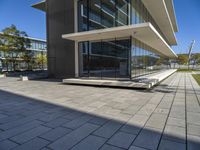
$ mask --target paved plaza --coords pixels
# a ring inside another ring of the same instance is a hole
[[[190,73],[175,73],[165,80],[158,86],[151,90],[140,90],[96,87],[88,86],[64,85],[60,82],[51,80],[35,81],[20,81],[16,78],[0,78],[0,150],[7,150],[11,149],[16,150],[69,150],[67,149],[76,150],[147,150],[200,150],[200,88]]]

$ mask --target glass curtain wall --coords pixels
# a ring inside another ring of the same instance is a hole
[[[129,0],[79,0],[78,3],[78,21],[79,26],[78,28],[79,32],[81,31],[85,31],[98,29],[114,27],[119,26],[129,25],[130,16],[129,11],[130,13],[130,4]]]
[[[131,40],[129,36],[128,38],[118,39],[113,39],[97,41],[91,41],[83,42],[79,43],[80,76],[91,77],[97,77],[104,78],[102,77],[115,78],[125,78],[130,77],[130,60],[131,44]],[[128,25],[130,18],[129,19],[130,5],[129,0],[78,0],[78,16],[79,26],[78,31],[86,31],[105,28]]]
[[[162,65],[160,56],[155,53],[153,49],[141,42],[131,37],[128,37],[123,39],[113,39],[97,41],[88,41],[79,43],[79,60],[80,64],[79,71],[79,76],[84,77],[97,77],[102,78],[106,77],[111,78],[129,78],[151,73],[155,71],[165,67],[160,67]],[[78,30],[79,32],[106,28],[129,25],[130,24],[137,24],[146,22],[150,22],[157,30],[161,34],[164,39],[165,37],[162,33],[160,29],[155,22],[141,1],[142,0],[78,0]]]
[[[132,44],[131,61],[131,74],[133,78],[139,76],[149,74],[155,72],[159,70],[166,69],[170,67],[168,63],[168,60],[159,55],[153,52],[155,51],[155,50],[145,44],[140,41],[133,38],[132,39]]]
[[[131,11],[130,16],[131,14],[130,20],[131,24],[137,24],[146,22],[150,22],[159,33],[164,38],[167,43],[169,43],[167,39],[166,39],[164,35],[157,24],[148,11],[144,5],[141,0],[131,0],[131,9],[130,9]]]
[[[130,61],[131,42],[130,38],[127,39],[112,39],[99,41],[87,42],[88,43],[84,42],[79,43],[80,57],[80,76],[84,77],[88,77],[109,78],[130,78],[130,65],[129,67]]]

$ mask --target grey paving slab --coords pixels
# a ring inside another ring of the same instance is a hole
[[[169,113],[169,109],[161,108],[156,108],[154,111],[154,113],[162,114],[167,115]]]
[[[134,146],[142,147],[147,149],[156,150],[158,146],[160,138],[161,138],[161,130],[150,128],[146,129],[143,129],[136,138],[134,142],[133,143]]]
[[[168,101],[164,101],[164,99],[158,106],[158,108],[169,109],[171,106],[172,100]],[[167,96],[166,99],[168,99]]]
[[[36,138],[26,143],[16,147],[17,148],[11,149],[14,150],[39,150],[43,148],[49,144],[49,142],[43,139],[39,138]]]
[[[101,150],[124,150],[124,149],[110,145],[105,144],[102,148],[99,149]]]
[[[55,128],[60,126],[70,121],[70,120],[63,118],[58,118],[56,119],[55,119],[51,121],[44,124],[46,126],[51,128]]]
[[[170,111],[170,117],[181,119],[185,119],[185,112],[183,111]]]
[[[80,112],[75,111],[70,113],[62,116],[65,118],[71,120],[73,120],[80,117],[80,116],[84,115],[84,114]]]
[[[39,121],[33,121],[31,122],[18,127],[10,129],[11,130],[8,130],[1,132],[0,137],[0,141],[4,140],[19,134],[24,132],[27,131],[28,131],[40,125],[41,124],[43,124]]]
[[[191,124],[200,125],[200,113],[188,112],[187,115],[187,122]]]
[[[92,124],[86,123],[86,124],[79,128],[66,135],[59,139],[54,142],[48,146],[49,148],[61,150],[66,150],[71,148],[83,139],[85,138],[97,129],[99,126]],[[67,141],[69,142],[66,142]]]
[[[200,91],[200,87],[192,77],[190,73],[175,73],[153,89],[149,91],[139,91],[123,89],[102,88],[92,87],[87,87],[68,85],[62,85],[58,82],[44,81],[34,81],[20,82],[15,78],[5,78],[0,81],[0,142],[9,141],[15,138],[12,142],[22,142],[18,149],[56,149],[60,150],[65,149],[85,147],[92,143],[93,149],[106,149],[110,150],[114,149],[118,150],[133,149],[155,149],[159,144],[160,148],[169,149],[174,148],[179,149],[187,143],[188,149],[198,149],[200,141],[199,139],[200,113],[199,107]],[[46,132],[40,130],[33,132],[36,129],[41,126],[51,129]],[[132,142],[130,146],[129,135],[137,136]],[[188,134],[186,140],[185,135]],[[104,139],[108,140],[104,143]]]
[[[33,121],[41,116],[45,116],[45,114],[43,113],[39,113],[34,115],[26,117],[25,117],[21,119],[16,119],[18,120],[7,122],[9,123],[2,124],[0,125],[0,129],[6,130],[19,126],[29,122]]]
[[[137,115],[137,114],[133,116],[120,130],[126,132],[133,134],[138,134],[139,132],[145,124],[148,119],[148,116],[144,115]]]
[[[35,128],[34,128],[23,133],[18,135],[11,138],[11,140],[16,142],[17,143],[21,144],[26,142],[42,134],[51,130],[52,129],[44,126],[39,126]]]
[[[91,135],[89,136],[82,141],[71,149],[74,150],[89,150],[89,149],[93,150],[97,150],[105,143],[107,139],[104,138]]]
[[[139,115],[150,115],[155,109],[157,105],[153,104],[147,104],[141,108],[137,113]]]
[[[20,115],[12,115],[14,116],[3,117],[5,118],[0,118],[0,124],[6,123],[12,121],[22,118],[24,118]]]
[[[71,132],[73,130],[62,127],[58,127],[45,133],[40,135],[41,138],[42,136],[42,138],[50,141],[54,141],[63,136]]]
[[[58,112],[51,114],[47,114],[43,116],[38,118],[38,120],[42,121],[47,122],[51,121],[57,118],[66,114],[65,112]]]
[[[112,145],[122,148],[128,149],[131,144],[135,138],[136,136],[137,135],[130,134],[123,132],[118,132],[114,134],[107,143],[111,145]]]
[[[91,119],[92,119],[92,116],[88,115],[85,115],[81,117],[74,120],[70,121],[65,124],[61,125],[63,126],[71,129],[75,129],[81,126],[87,122]]]
[[[182,127],[167,125],[165,128],[163,136],[163,139],[169,140],[182,143],[186,143],[186,129]]]
[[[187,111],[189,112],[200,113],[200,108],[199,104],[195,104],[195,105],[190,106],[192,105],[187,105]]]
[[[101,117],[93,117],[92,119],[87,122],[95,124],[99,125],[102,125],[109,121],[109,119]]]
[[[0,150],[9,150],[19,145],[9,140],[3,140],[5,141],[1,141],[0,144]]]
[[[154,115],[153,113],[147,122],[145,126],[155,128],[163,129],[164,128],[167,117],[167,115],[161,114],[157,114],[155,113]]]
[[[41,150],[51,150],[51,149],[44,147],[46,148],[42,148]]]
[[[137,105],[133,105],[131,106],[130,106],[122,111],[122,113],[133,115],[137,113],[136,112],[142,107]]]
[[[171,125],[176,126],[185,127],[186,126],[185,119],[181,119],[177,118],[169,117],[167,121],[167,125]]]
[[[187,124],[187,130],[188,134],[196,136],[199,136],[200,138],[200,126],[198,125],[191,124]]]
[[[148,150],[140,147],[132,146],[127,150]]]
[[[110,121],[108,122],[101,127],[92,134],[99,136],[106,138],[110,138],[122,125],[122,123],[115,121]]]
[[[199,150],[200,144],[200,137],[198,136],[196,136],[188,134],[187,137],[187,149],[190,150]]]
[[[120,130],[121,131],[128,133],[137,135],[140,131],[142,128],[141,126],[133,125],[131,125],[127,124],[123,126]]]
[[[161,140],[161,142],[159,146],[158,150],[186,150],[186,144],[182,143],[175,142],[173,141],[165,140]]]

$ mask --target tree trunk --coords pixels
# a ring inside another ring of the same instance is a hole
[[[28,61],[27,64],[28,70],[30,70],[30,65]]]
[[[8,61],[6,59],[6,65],[7,73],[9,70],[8,65]]]
[[[13,70],[15,73],[16,69],[16,61],[14,59],[13,64]]]

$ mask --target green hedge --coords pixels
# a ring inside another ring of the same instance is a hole
[[[200,74],[192,74],[193,77],[197,82],[200,86]]]
[[[181,72],[187,72],[198,71],[200,70],[190,69],[179,69],[176,71]]]

